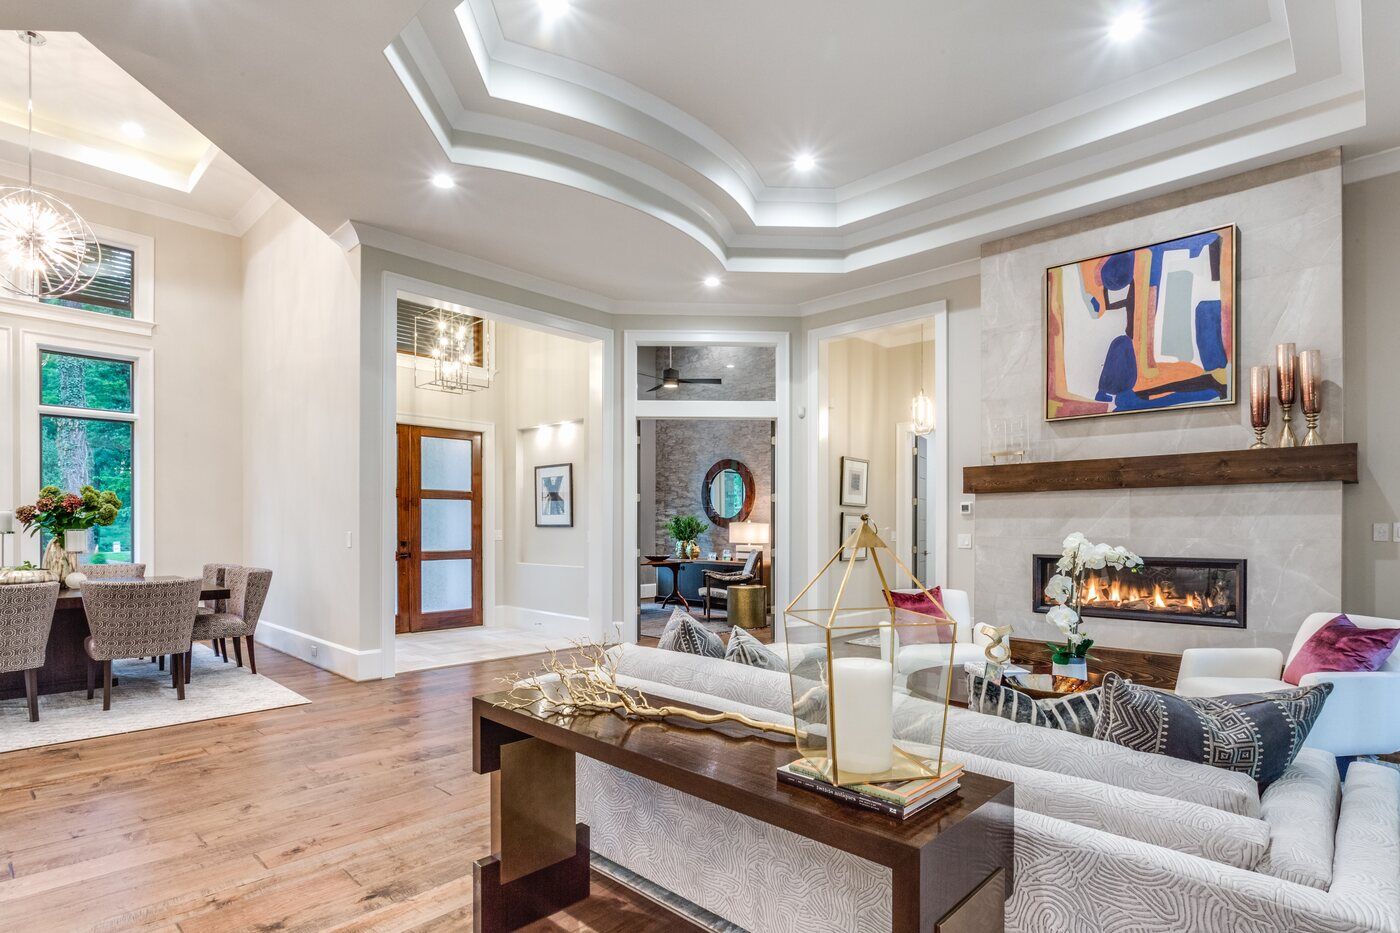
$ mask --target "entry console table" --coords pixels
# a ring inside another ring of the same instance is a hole
[[[509,709],[504,692],[473,698],[474,771],[491,774],[491,835],[493,854],[475,862],[475,928],[480,933],[514,930],[586,898],[589,893],[589,826],[575,823],[575,756],[580,754],[891,869],[893,931],[899,933],[989,933],[1003,930],[1004,901],[1012,892],[1014,786],[982,775],[964,773],[959,791],[906,821],[848,806],[776,781],[776,768],[797,758],[795,748],[732,723],[715,729],[674,722],[631,721],[610,713],[548,718],[535,707]]]

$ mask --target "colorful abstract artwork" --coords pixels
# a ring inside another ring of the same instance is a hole
[[[535,527],[573,527],[573,483],[572,464],[555,464],[535,467],[536,493],[536,510]]]
[[[1046,420],[1052,420],[1234,403],[1237,229],[1228,226],[1160,243],[1049,268],[1046,273]]]

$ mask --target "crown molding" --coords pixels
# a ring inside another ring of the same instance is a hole
[[[800,303],[797,307],[800,316],[808,317],[887,298],[961,279],[980,276],[980,259],[973,258],[898,278]]]
[[[1342,168],[1342,179],[1344,184],[1356,183],[1400,171],[1400,145],[1389,149],[1343,161]]]
[[[234,216],[230,223],[235,235],[241,238],[263,217],[280,198],[270,189],[260,183],[253,193]]]

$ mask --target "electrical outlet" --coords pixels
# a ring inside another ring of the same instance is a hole
[[[1395,522],[1393,527],[1392,536],[1392,541],[1400,542],[1400,522]]]
[[[309,645],[309,653],[311,657],[315,658],[318,654],[318,645],[314,643]]]
[[[1375,523],[1373,526],[1373,542],[1380,543],[1387,543],[1391,541],[1391,525],[1388,523]]]
[[[959,549],[972,549],[972,534],[959,534],[957,538],[957,545]]]
[[[345,546],[348,550],[353,548],[353,532],[347,531],[345,534]]]

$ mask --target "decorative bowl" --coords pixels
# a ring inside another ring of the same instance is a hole
[[[667,554],[662,554],[658,555],[644,555],[646,559],[651,562],[657,562],[670,559],[671,555]]]

